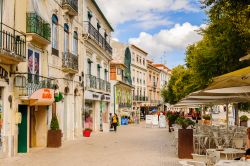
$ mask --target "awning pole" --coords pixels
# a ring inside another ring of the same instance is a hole
[[[227,101],[226,108],[226,119],[227,131],[228,133],[229,127],[229,115],[228,110],[229,112],[228,108],[229,110],[228,105],[229,105]]]

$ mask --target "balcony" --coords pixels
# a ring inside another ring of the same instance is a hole
[[[73,54],[69,52],[65,52],[63,53],[62,64],[62,68],[64,72],[67,72],[73,74],[78,73],[78,56]]]
[[[134,100],[137,101],[148,101],[148,97],[142,96],[134,96]]]
[[[67,13],[72,16],[77,16],[78,14],[78,0],[62,0],[62,7],[65,11],[66,10]]]
[[[45,88],[54,89],[55,85],[55,80],[51,78],[45,77],[39,75],[27,73],[14,73],[15,77],[14,82],[15,89],[16,87],[17,89],[18,96],[29,96],[35,92],[36,91],[40,89]]]
[[[128,103],[119,103],[119,107],[122,108],[127,108],[132,107],[132,104]]]
[[[111,88],[111,84],[109,82],[96,77],[96,76],[91,75],[87,75],[86,78],[86,86],[88,89],[99,90],[104,92],[108,92],[110,93]]]
[[[25,61],[26,57],[26,35],[25,35],[10,27],[2,23],[0,23],[0,60],[2,64],[12,65],[13,64],[17,64],[21,62]]]
[[[101,35],[97,29],[89,22],[88,23],[88,34],[97,42],[100,47],[101,47],[110,54],[112,55],[112,48],[105,38]]]
[[[27,13],[26,28],[27,35],[27,39],[28,41],[32,41],[41,45],[46,46],[50,43],[51,31],[50,24],[48,23],[44,20],[38,15],[35,13]]]

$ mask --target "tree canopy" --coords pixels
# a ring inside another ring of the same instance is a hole
[[[206,0],[202,2],[203,8],[207,13],[209,20],[206,28],[200,29],[199,33],[203,36],[202,40],[186,48],[186,66],[176,66],[173,70],[171,79],[167,88],[162,91],[162,95],[166,102],[173,104],[177,102],[191,92],[204,88],[211,82],[211,78],[248,66],[250,64],[246,62],[239,62],[239,58],[247,54],[250,49],[250,0]]]

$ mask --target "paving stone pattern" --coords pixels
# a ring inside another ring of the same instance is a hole
[[[173,137],[168,131],[168,129],[150,128],[146,128],[143,123],[139,125],[119,126],[117,133],[112,132],[108,133],[93,133],[90,138],[80,138],[76,140],[64,142],[62,147],[57,149],[49,148],[38,148],[32,149],[30,153],[26,154],[19,154],[17,157],[0,160],[0,166],[173,166],[178,165],[178,159],[175,150],[176,147],[171,145]]]

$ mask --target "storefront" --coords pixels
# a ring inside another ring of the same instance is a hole
[[[110,95],[103,94],[87,91],[85,93],[85,107],[84,111],[82,115],[83,123],[83,128],[90,128],[94,131],[99,131],[108,132],[109,130],[109,120],[108,122],[109,111],[108,113],[110,102]]]
[[[47,134],[49,123],[49,115],[48,111],[52,109],[50,107],[54,100],[54,93],[52,89],[43,88],[45,89],[40,89],[34,92],[31,96],[26,99],[22,97],[22,103],[24,103],[27,105],[21,105],[21,103],[18,107],[18,111],[21,117],[20,123],[18,125],[18,153],[25,153],[29,151],[29,148],[40,147],[46,147],[47,145]]]

